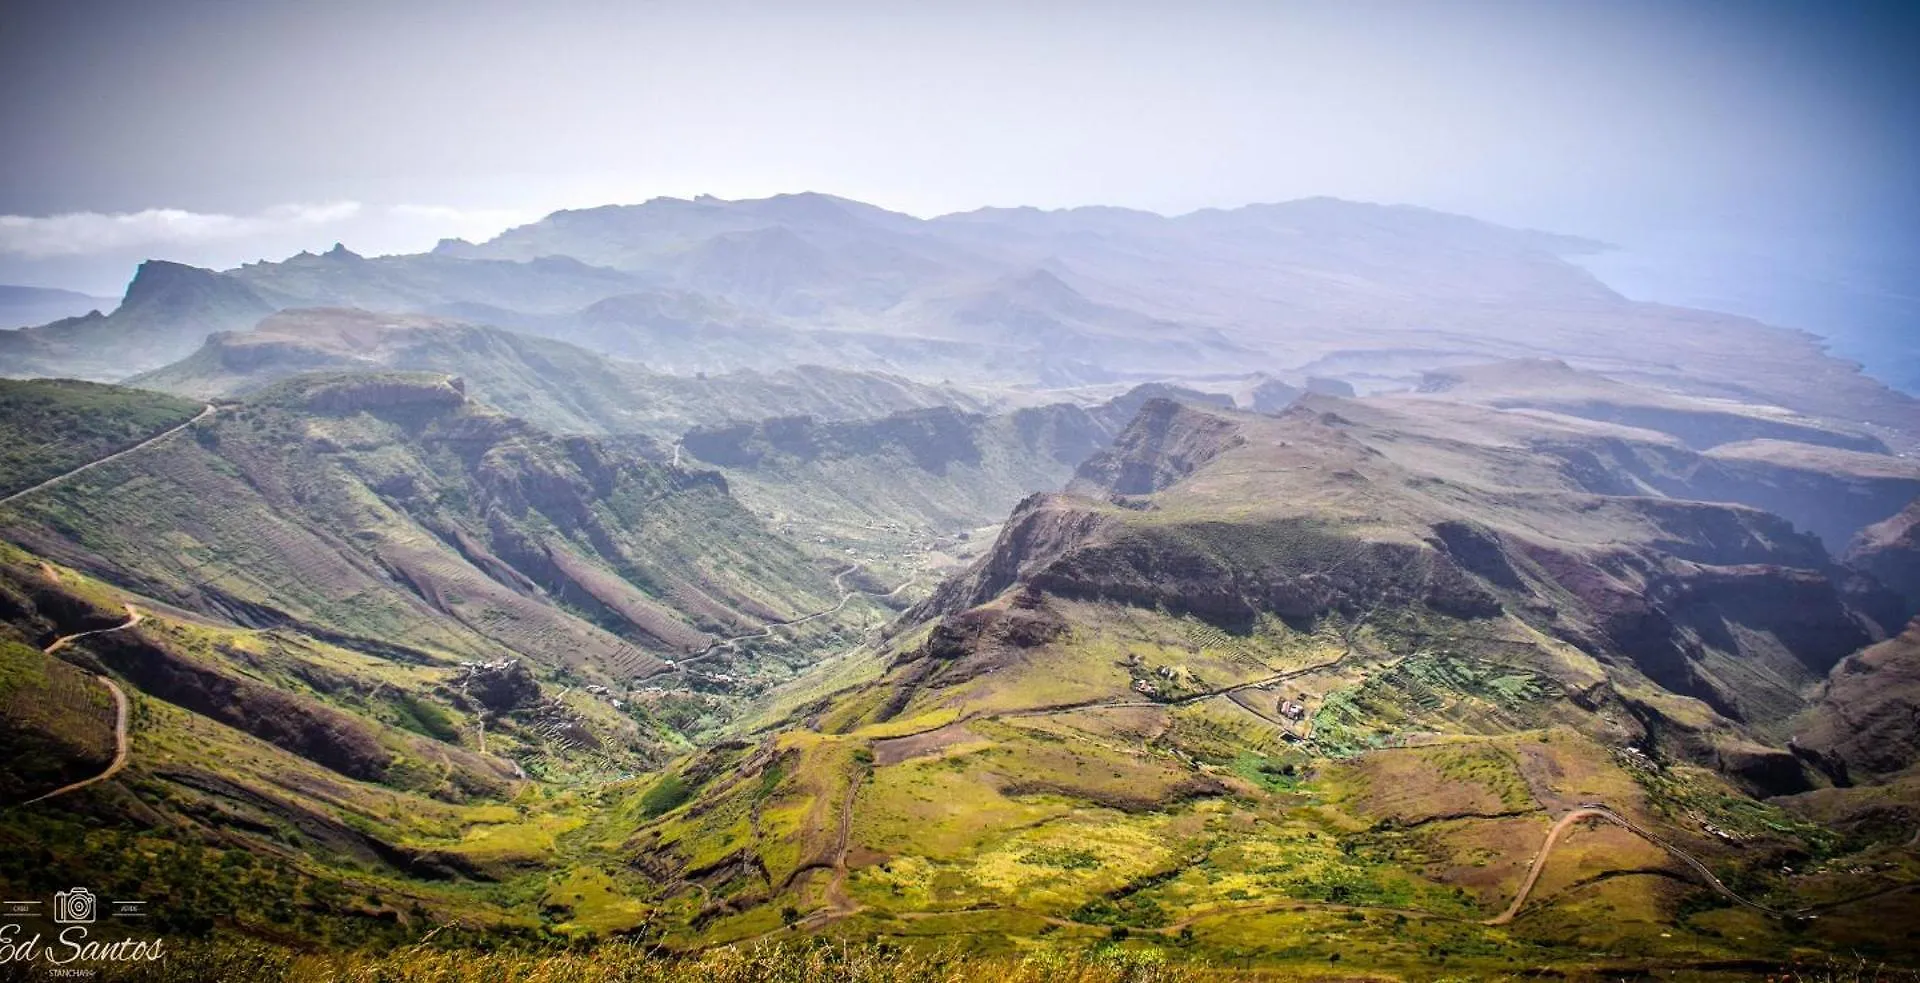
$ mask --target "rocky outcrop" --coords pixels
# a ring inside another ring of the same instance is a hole
[[[1335,611],[1351,616],[1377,604],[1423,605],[1442,614],[1469,619],[1498,615],[1502,603],[1483,581],[1466,571],[1445,548],[1353,539],[1300,520],[1242,527],[1219,523],[1132,529],[1071,496],[1034,496],[1020,504],[992,549],[963,576],[950,580],[907,616],[909,622],[956,613],[987,602],[1016,583],[1061,596],[1159,608],[1192,615],[1226,627],[1244,628],[1264,612],[1303,623]],[[1327,556],[1344,557],[1338,565],[1321,563]]]
[[[211,270],[160,260],[147,260],[138,267],[121,303],[122,310],[137,310],[159,316],[192,317],[211,310],[233,313],[252,311],[256,320],[272,312],[273,307],[242,282]]]
[[[883,721],[897,715],[918,693],[956,685],[1016,664],[1031,652],[1067,634],[1069,625],[1038,590],[1028,589],[1015,594],[1006,604],[977,607],[947,616],[936,623],[921,646],[898,653],[890,666],[895,684],[877,717]]]
[[[1146,495],[1167,488],[1226,451],[1245,442],[1232,419],[1192,409],[1171,399],[1155,398],[1144,403],[1133,420],[1108,449],[1094,455],[1080,466],[1070,487],[1084,494]]]
[[[1794,746],[1809,752],[1841,783],[1861,782],[1903,771],[1920,761],[1920,619],[1916,619],[1897,637],[1883,641],[1845,659],[1834,668],[1818,701],[1799,721]]]
[[[1433,533],[1441,546],[1463,570],[1472,573],[1501,588],[1515,590],[1525,587],[1497,533],[1480,524],[1462,520],[1446,520],[1433,525]]]
[[[1255,386],[1249,394],[1249,408],[1258,413],[1276,413],[1291,407],[1306,391],[1276,379],[1268,379]]]
[[[534,705],[540,702],[542,695],[541,688],[528,667],[518,659],[506,659],[494,662],[463,664],[455,686],[487,709],[499,713]]]
[[[463,381],[457,377],[404,374],[344,375],[311,382],[305,386],[305,406],[317,412],[331,414],[346,414],[407,409],[432,411],[451,409],[463,405],[467,399]]]
[[[1305,381],[1305,388],[1308,393],[1343,398],[1351,398],[1356,396],[1357,392],[1351,384],[1338,378],[1315,376],[1310,376]]]
[[[992,548],[970,569],[939,584],[928,599],[913,607],[902,621],[915,623],[957,612],[988,602],[1028,573],[1044,566],[1074,546],[1097,535],[1111,521],[1087,507],[1087,503],[1065,495],[1034,494],[1018,503]]]
[[[1872,576],[1904,599],[1908,612],[1920,612],[1920,499],[1916,499],[1896,515],[1866,529],[1849,545],[1844,558],[1845,563]]]

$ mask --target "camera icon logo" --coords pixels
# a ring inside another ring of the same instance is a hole
[[[55,892],[55,922],[62,924],[89,924],[95,920],[97,899],[90,890],[84,887],[76,887],[66,891]]]

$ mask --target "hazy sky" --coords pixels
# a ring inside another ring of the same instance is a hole
[[[820,189],[924,215],[991,204],[1118,204],[1169,212],[1320,194],[1427,205],[1506,222],[1630,240],[1668,235],[1801,235],[1866,252],[1907,233],[1920,218],[1920,4],[1549,2],[1106,3],[510,2],[14,2],[0,12],[0,279],[113,292],[145,254],[220,266],[343,241],[365,253],[427,248],[442,234],[480,238],[555,208],[711,192],[726,198]]]

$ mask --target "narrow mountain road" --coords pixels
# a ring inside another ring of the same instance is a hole
[[[186,422],[127,448],[75,468],[25,489],[0,498],[0,505],[5,505],[60,483],[78,474],[163,442],[213,415],[217,408],[210,403],[205,405],[201,412]]]
[[[124,608],[128,615],[128,620],[122,624],[107,628],[88,631],[58,637],[42,651],[50,655],[79,639],[101,634],[129,629],[140,623],[143,617],[132,604],[125,604]]]
[[[112,778],[124,768],[128,759],[129,701],[119,686],[106,676],[97,675],[93,677],[109,690],[115,703],[115,754],[107,768],[97,775],[66,785],[21,804],[28,805],[48,800]],[[123,624],[110,628],[72,634],[57,638],[42,651],[50,655],[77,639],[132,628],[141,622],[143,616],[130,604],[126,604],[128,620]]]
[[[1504,912],[1482,923],[1491,926],[1504,925],[1513,921],[1531,894],[1553,851],[1563,836],[1576,824],[1584,820],[1599,820],[1613,823],[1633,833],[1681,861],[1697,873],[1711,889],[1736,903],[1768,915],[1787,917],[1795,914],[1762,906],[1739,895],[1728,888],[1698,859],[1602,805],[1589,804],[1568,813],[1553,826],[1532,864],[1514,899]]]
[[[861,785],[869,773],[864,768],[850,778],[848,789],[840,805],[838,834],[831,876],[825,891],[825,898],[829,910],[837,917],[844,917],[858,911],[860,907],[847,892],[847,882],[849,874],[847,859],[850,848],[851,827],[855,802]]]

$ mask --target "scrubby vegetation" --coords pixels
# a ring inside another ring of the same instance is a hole
[[[202,409],[201,403],[159,393],[73,380],[0,380],[0,497],[23,489],[141,441],[187,421]]]
[[[1479,494],[1410,481],[1322,415],[1259,419],[1265,439],[1176,448],[1192,475],[1149,495],[1030,500],[979,564],[884,631],[864,573],[771,529],[713,475],[619,456],[597,441],[554,438],[476,406],[444,376],[357,376],[282,382],[141,470],[113,466],[9,514],[108,578],[0,547],[4,705],[35,739],[98,746],[102,716],[83,672],[108,672],[135,692],[132,764],[122,778],[5,825],[0,883],[41,894],[74,882],[171,902],[163,928],[182,942],[171,979],[440,980],[1187,979],[1251,968],[1285,977],[1499,977],[1543,966],[1571,976],[1783,964],[1833,945],[1898,962],[1912,944],[1883,928],[1920,903],[1914,847],[1857,831],[1899,827],[1899,802],[1763,795],[1764,782],[1815,784],[1814,764],[1760,743],[1767,731],[1729,714],[1742,681],[1705,676],[1742,652],[1793,677],[1860,624],[1830,590],[1812,611],[1837,618],[1795,655],[1801,612],[1729,605],[1697,581],[1724,554],[1745,578],[1804,547],[1747,509],[1648,515],[1650,498],[1504,493],[1501,530],[1444,516]],[[137,627],[79,640],[53,661],[26,643],[112,624],[136,601],[152,608]],[[1535,879],[1529,869],[1559,817],[1596,802],[1635,825],[1569,822]],[[1659,660],[1674,638],[1719,653],[1692,677]],[[1819,918],[1769,916],[1715,893],[1702,871],[1743,895]],[[1313,466],[1265,468],[1297,442],[1326,442]],[[1658,590],[1687,603],[1685,618],[1635,606]],[[1529,521],[1586,544],[1524,540]],[[1274,475],[1303,474],[1292,498],[1267,494]],[[1860,820],[1843,836],[1813,811]],[[173,611],[110,580],[192,609]]]
[[[616,942],[573,948],[464,948],[425,944],[383,952],[314,954],[246,942],[180,946],[166,960],[135,971],[104,973],[103,978],[134,983],[181,983],[216,980],[228,983],[417,983],[705,983],[1185,983],[1213,977],[1204,968],[1175,965],[1156,949],[1114,946],[1045,950],[1022,957],[972,955],[953,949],[918,949],[886,944],[846,944],[823,941],[719,949],[693,956],[674,956],[640,943]]]

